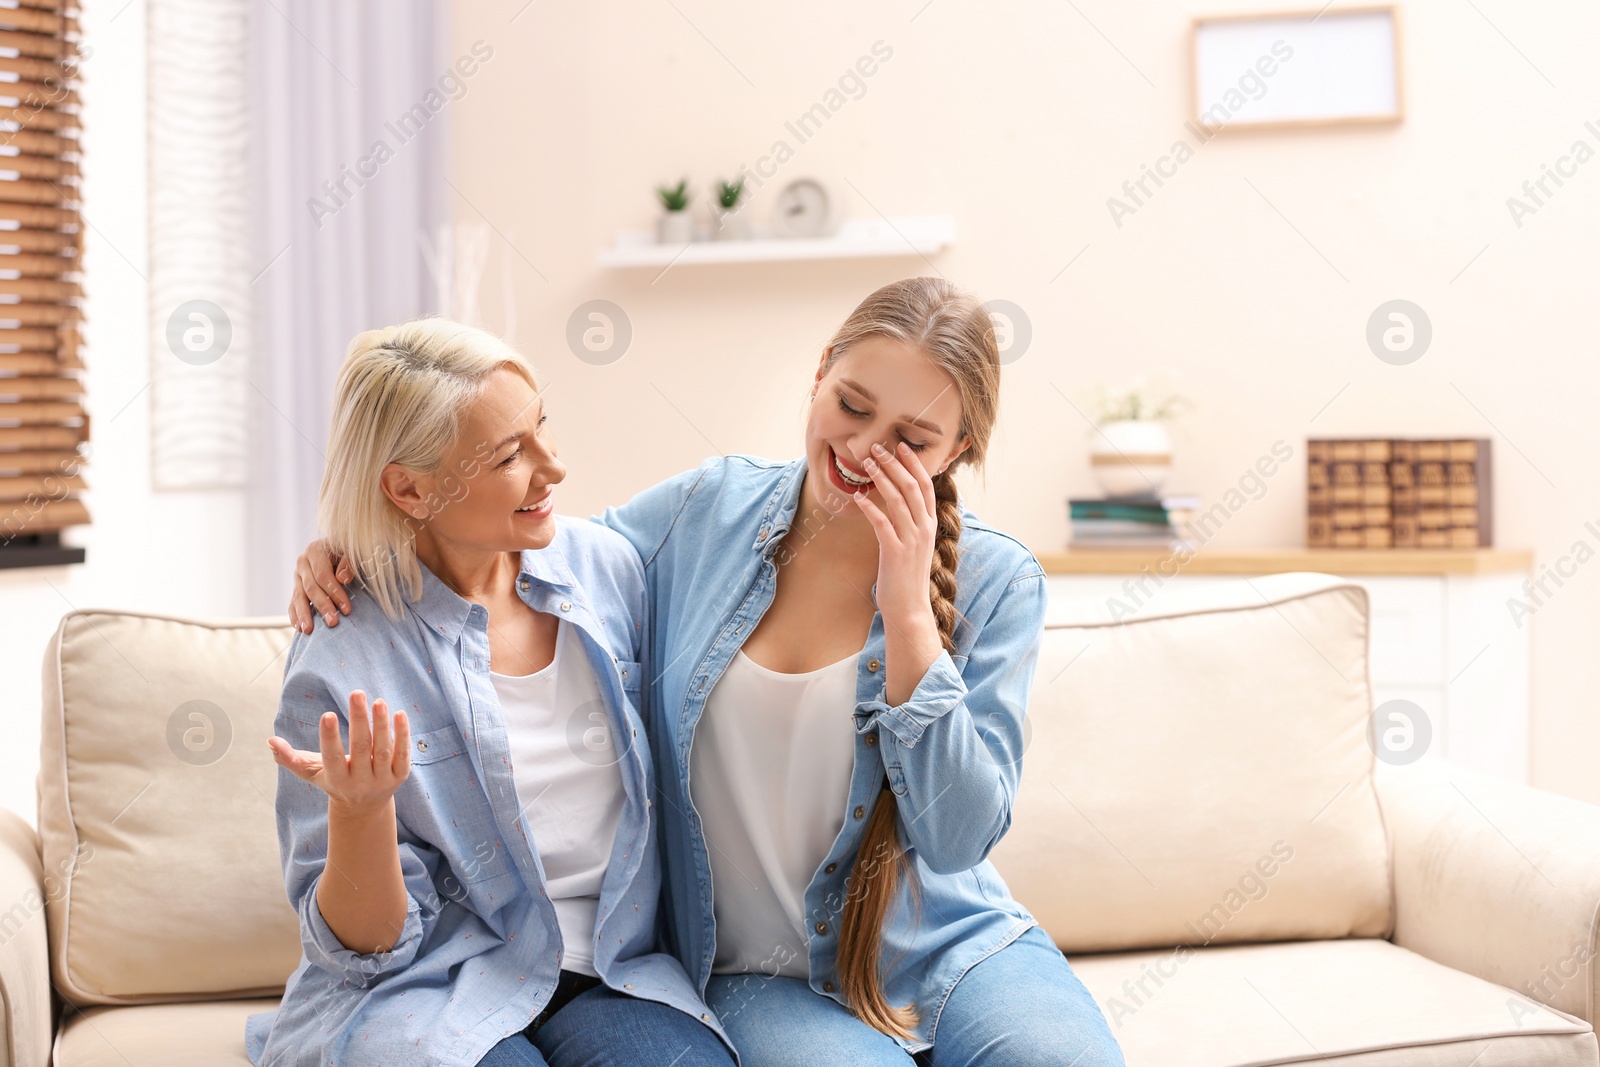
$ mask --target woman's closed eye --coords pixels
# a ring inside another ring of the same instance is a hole
[[[863,418],[869,417],[869,413],[853,408],[847,401],[842,392],[838,396],[838,400],[841,410],[852,417]],[[929,443],[915,441],[901,434],[898,438],[915,452],[921,452],[929,447]]]

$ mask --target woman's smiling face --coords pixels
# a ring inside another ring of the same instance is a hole
[[[881,334],[859,340],[829,365],[825,356],[817,374],[815,395],[805,426],[808,469],[820,476],[813,486],[818,498],[829,511],[839,512],[855,492],[864,490],[875,503],[882,500],[863,467],[876,443],[893,453],[904,441],[931,478],[963,451],[968,443],[962,432],[962,400],[955,380],[916,349]]]
[[[552,489],[566,476],[566,468],[557,460],[555,439],[548,425],[542,397],[519,373],[502,366],[488,375],[481,395],[467,408],[460,433],[437,472],[428,475],[406,472],[398,480],[392,472],[403,472],[393,464],[384,472],[391,499],[408,514],[423,521],[432,537],[464,548],[499,551],[545,548],[556,534]],[[413,492],[394,490],[409,479]]]

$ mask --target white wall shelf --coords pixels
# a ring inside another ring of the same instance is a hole
[[[759,262],[934,255],[954,240],[954,219],[948,216],[920,216],[894,219],[855,219],[843,221],[832,236],[812,238],[779,238],[757,231],[751,238],[742,240],[692,241],[687,244],[658,244],[650,231],[619,232],[614,246],[599,250],[596,263],[601,267],[628,268]]]

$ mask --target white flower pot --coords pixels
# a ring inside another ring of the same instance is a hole
[[[658,224],[658,243],[670,245],[681,245],[689,243],[693,238],[693,222],[690,212],[686,209],[678,211],[667,211],[660,216]]]
[[[1163,422],[1143,420],[1118,420],[1100,424],[1091,434],[1090,458],[1093,472],[1107,496],[1157,496],[1167,480],[1172,466],[1171,444]]]
[[[733,209],[724,209],[719,206],[713,207],[714,239],[719,240],[747,240],[750,233],[749,217],[742,204]]]

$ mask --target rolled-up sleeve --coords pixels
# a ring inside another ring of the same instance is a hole
[[[317,886],[326,874],[325,870],[308,883],[297,904],[301,930],[301,938],[306,957],[312,964],[346,980],[347,985],[365,987],[410,965],[417,956],[424,936],[423,911],[416,896],[410,892],[408,879],[407,912],[400,936],[387,952],[359,953],[344,946],[328,925],[317,902]],[[402,846],[402,868],[406,866],[407,852]]]
[[[276,803],[278,835],[288,901],[298,914],[303,950],[308,961],[354,987],[366,987],[408,966],[416,958],[443,905],[435,889],[434,875],[441,858],[439,852],[401,828],[397,843],[407,895],[407,912],[399,936],[388,951],[361,954],[345,947],[328,925],[318,906],[317,889],[323,876],[341,877],[327,866],[328,828],[327,793],[279,766]],[[309,672],[295,670],[292,651],[274,731],[294,748],[312,752],[319,750],[318,721],[325,710],[340,715],[342,737],[349,737],[344,709],[333,700],[325,684]]]
[[[980,623],[969,609],[968,622],[979,626],[960,667],[948,651],[940,653],[904,704],[890,705],[881,699],[862,701],[855,714],[858,733],[877,732],[881,757],[899,809],[900,823],[908,844],[932,871],[947,874],[967,870],[984,860],[1010,826],[1026,740],[1026,713],[1041,646],[1047,601],[1046,578],[1032,559],[1021,572],[1009,578],[992,597],[993,609]]]

